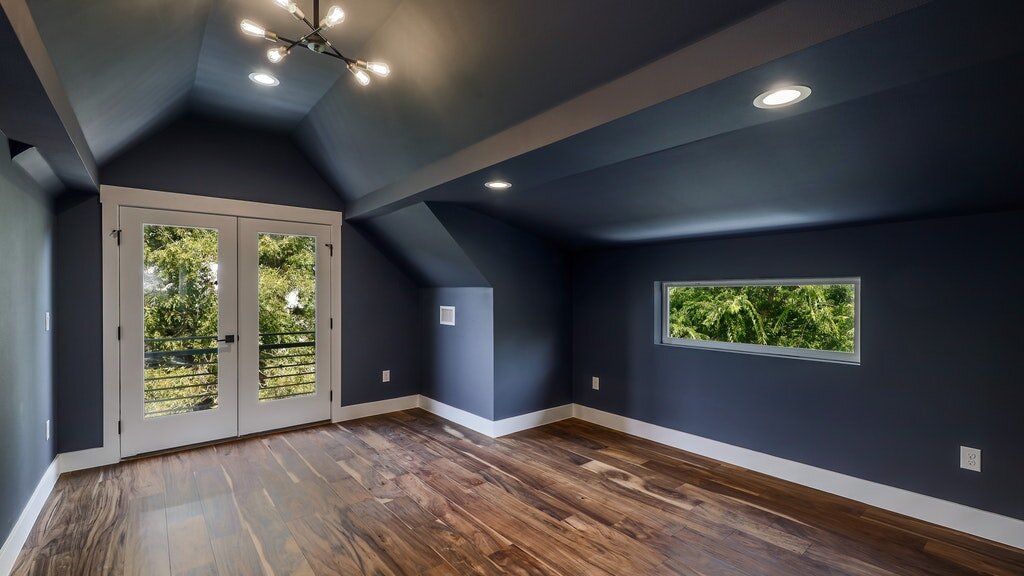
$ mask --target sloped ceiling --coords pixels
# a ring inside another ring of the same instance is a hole
[[[443,287],[489,287],[490,285],[478,268],[427,204],[419,203],[390,213],[365,224],[371,234],[383,240],[395,256],[407,266],[421,285]]]
[[[992,3],[983,11],[965,2],[936,2],[770,62],[565,139],[418,192],[377,201],[379,191],[353,204],[349,217],[373,218],[411,202],[438,201],[462,203],[571,245],[615,244],[906,218],[957,212],[1024,208],[1024,166],[1018,160],[1023,150],[1017,132],[1024,114],[1014,103],[1024,98],[1024,36],[1020,32],[1024,4]],[[791,108],[768,111],[753,108],[752,97],[781,79],[813,86],[812,98]],[[497,176],[514,182],[513,189],[495,194],[481,185]]]
[[[29,0],[29,6],[91,149],[97,160],[101,164],[145,133],[180,113],[192,88],[206,20],[212,0]]]
[[[299,26],[270,0],[27,0],[91,149],[101,166],[145,134],[190,110],[290,136],[344,201],[347,213],[412,261],[430,237],[443,244],[444,226],[433,226],[427,202],[460,203],[573,246],[660,240],[912,217],[956,211],[1021,208],[1020,139],[1012,132],[1021,119],[1024,3],[1005,0],[981,3],[964,0],[879,0],[851,3],[840,0],[648,0],[627,4],[617,0],[352,0],[344,2],[348,19],[329,35],[348,55],[389,61],[394,75],[363,88],[331,59],[299,51],[278,66],[265,63],[267,42],[240,35],[237,21],[248,16],[288,36]],[[749,105],[755,94],[784,81],[812,85],[812,98],[792,108],[765,112]],[[272,91],[251,84],[247,74],[271,69],[282,83]],[[511,180],[515,187],[500,195],[484,189],[481,183],[496,176]],[[471,272],[440,275],[479,284]]]
[[[387,59],[394,75],[370,90],[353,90],[348,78],[334,86],[314,108],[297,133],[305,149],[317,161],[348,202],[398,180],[418,168],[689,43],[771,3],[763,0],[643,0],[641,8],[616,0],[524,0],[493,2],[474,0],[417,0],[402,2],[362,51],[367,59]]]
[[[184,113],[187,107],[275,130],[290,130],[347,201],[395,180],[416,168],[554,104],[645,63],[770,4],[772,0],[740,0],[724,3],[713,0],[648,0],[644,10],[624,10],[619,0],[524,0],[492,2],[473,0],[345,0],[346,21],[327,35],[348,56],[389,61],[396,73],[368,88],[358,87],[337,61],[307,53],[294,53],[281,65],[270,65],[263,56],[270,43],[240,34],[237,23],[246,16],[286,36],[298,36],[302,26],[269,0],[26,0],[95,157],[101,165],[146,134]],[[282,83],[273,91],[251,84],[247,74],[259,70],[272,71]],[[311,14],[311,1],[299,0],[300,7]]]
[[[308,30],[270,0],[220,0],[213,5],[206,25],[191,98],[194,107],[204,112],[218,114],[276,130],[293,130],[339,79],[344,79],[344,90],[358,90],[351,82],[350,73],[336,60],[299,50],[289,56],[283,64],[275,65],[266,61],[265,51],[274,45],[264,40],[238,33],[239,22],[247,17],[286,37],[297,38]],[[400,0],[352,0],[344,2],[346,22],[327,35],[343,54],[360,55],[366,43],[388,19]],[[277,88],[266,88],[253,85],[247,75],[255,70],[273,73],[282,82]],[[309,13],[308,2],[300,2]]]
[[[97,178],[95,162],[67,99],[63,97],[63,89],[45,53],[45,48],[24,4],[10,8],[6,6],[0,14],[0,100],[0,133],[29,147],[17,155],[20,164],[33,175],[41,186],[52,193],[58,193],[65,185],[80,186],[86,188],[95,186]]]

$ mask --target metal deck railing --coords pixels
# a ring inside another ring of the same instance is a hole
[[[145,339],[144,412],[146,417],[184,413],[215,408],[218,404],[217,383],[217,336],[180,336],[174,337]],[[314,331],[260,333],[259,351],[259,399],[263,401],[283,399],[314,394],[316,389],[316,345]]]

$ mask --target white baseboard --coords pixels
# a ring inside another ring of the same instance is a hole
[[[72,452],[63,453],[59,455],[59,474],[114,464],[120,462],[120,455],[117,446],[109,448],[103,447],[83,450]]]
[[[419,407],[436,415],[490,437],[495,438],[573,417],[573,403],[517,416],[494,421],[421,395]]]
[[[411,395],[407,396],[384,400],[340,407],[340,410],[336,408],[334,412],[333,422],[339,422],[405,410],[415,408],[419,406],[419,395]]]
[[[47,468],[13,528],[0,549],[0,575],[9,575],[38,517],[60,474],[60,458],[59,454]]]
[[[573,403],[516,416],[507,418],[493,422],[493,437],[499,437],[566,419],[573,417]]]
[[[854,500],[867,504],[1018,548],[1024,549],[1024,521],[986,511],[800,463],[618,415],[576,404],[573,411],[576,418],[683,450]]]
[[[490,437],[494,437],[494,422],[488,419],[469,412],[446,404],[435,400],[426,396],[420,395],[419,407],[452,422],[466,427]]]

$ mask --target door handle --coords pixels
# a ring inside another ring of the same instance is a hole
[[[218,341],[216,342],[233,343],[237,340],[236,339],[235,335],[226,335],[224,338],[216,340]]]

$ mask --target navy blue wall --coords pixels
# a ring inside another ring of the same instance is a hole
[[[450,204],[430,204],[430,208],[493,288],[494,358],[494,420],[501,419],[565,404],[572,402],[571,377],[571,313],[568,263],[559,249],[520,229],[470,209]]]
[[[341,200],[288,138],[239,125],[195,117],[187,117],[170,125],[100,168],[103,184],[334,210],[341,210]],[[407,395],[417,388],[419,350],[412,338],[393,334],[395,326],[416,326],[419,289],[388,264],[385,257],[357,231],[350,231],[343,225],[343,290],[353,293],[350,299],[343,294],[342,327],[343,387],[340,402],[351,403]],[[95,196],[61,202],[69,207],[58,215],[58,262],[68,266],[61,278],[82,271],[81,282],[62,283],[56,306],[62,310],[73,310],[84,322],[65,327],[58,362],[65,365],[57,384],[58,412],[65,416],[57,422],[61,452],[101,446],[102,442],[102,360],[100,352],[100,325],[98,317],[88,320],[90,314],[98,314],[102,306],[100,275],[100,215]],[[393,385],[380,385],[380,369],[393,369]],[[374,342],[397,343],[403,345],[373,347]]]
[[[491,288],[469,287],[465,288],[425,288],[421,290],[421,306],[423,386],[422,393],[433,399],[489,419],[494,419],[494,363],[495,353],[494,344],[493,293]],[[440,325],[439,309],[442,305],[456,307],[456,326]]]
[[[0,542],[4,542],[55,454],[53,441],[45,438],[45,421],[53,418],[52,394],[53,382],[52,332],[44,331],[44,313],[52,312],[53,262],[53,211],[51,199],[22,170],[11,163],[6,137],[0,132],[0,303]],[[61,318],[54,316],[54,329],[61,330]]]
[[[343,305],[342,332],[343,344],[341,405],[350,405],[415,394],[420,392],[419,290],[416,283],[379,251],[355,224],[348,223],[342,227],[342,293]],[[391,370],[390,383],[381,383],[382,370]]]
[[[55,262],[55,311],[61,327],[55,331],[55,353],[57,360],[55,368],[55,411],[57,426],[57,452],[68,452],[101,446],[103,441],[102,414],[102,273],[100,214],[99,198],[95,194],[81,195],[67,194],[57,201]]]
[[[339,197],[295,146],[287,135],[274,134],[237,124],[193,116],[187,116],[169,125],[151,137],[137,144],[100,168],[101,184],[113,185],[331,210],[342,210],[342,203]]]
[[[1024,212],[1007,213],[733,239],[697,241],[589,252],[573,259],[574,396],[577,403],[785,458],[1023,519],[1024,437],[1024,366],[1018,360],[1024,348],[1024,310],[1019,293],[1024,281],[1021,252],[1024,247]],[[657,344],[655,281],[828,276],[862,277],[862,364],[858,366],[663,346]],[[958,445],[983,449],[983,474],[958,469]],[[590,376],[601,376],[601,391],[591,391]]]

